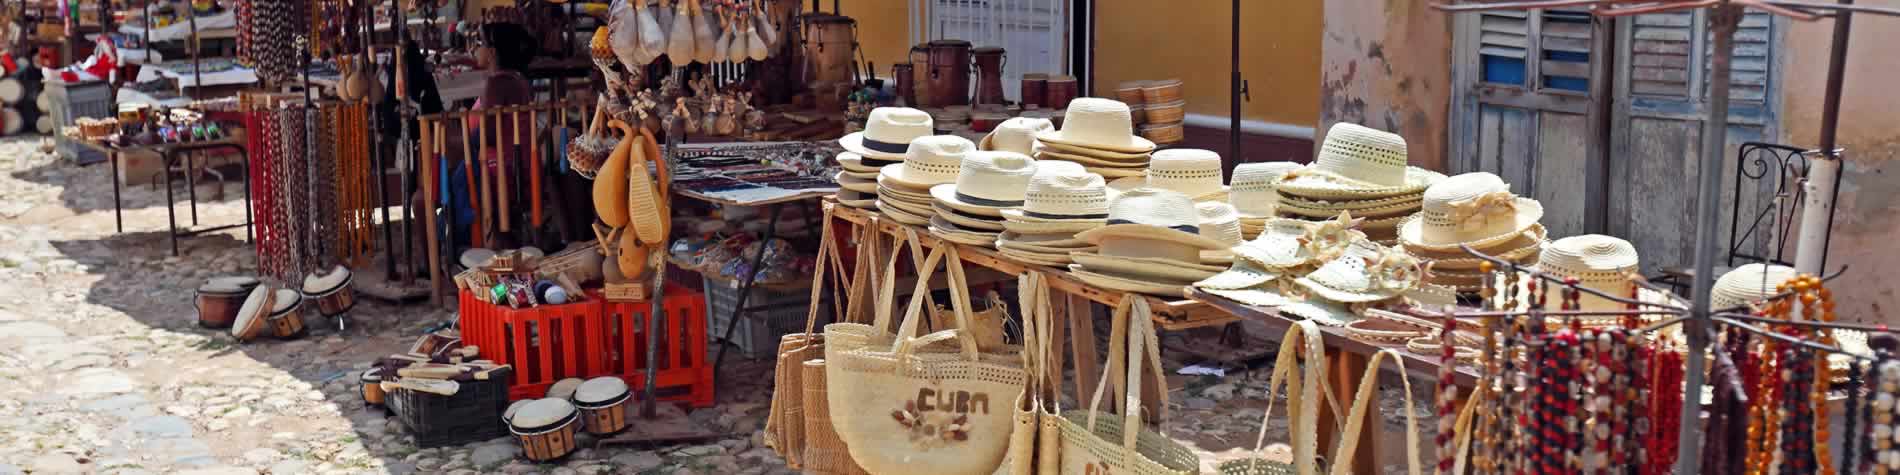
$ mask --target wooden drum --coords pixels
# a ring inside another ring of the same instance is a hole
[[[1026,109],[1039,107],[1044,108],[1048,107],[1046,92],[1049,75],[1042,73],[1031,73],[1023,75],[1021,82],[1021,89],[1020,93],[1022,106]]]
[[[906,63],[894,64],[892,74],[895,86],[895,94],[904,107],[915,107],[919,105],[916,92],[916,79],[913,63]]]
[[[258,286],[252,290],[238,311],[230,331],[234,338],[240,342],[251,340],[264,332],[267,317],[274,305],[275,293],[267,286]]]
[[[624,380],[613,376],[605,376],[588,380],[578,388],[574,395],[574,404],[579,409],[586,431],[591,434],[603,436],[619,432],[629,427],[626,403],[631,399],[632,393]]]
[[[297,291],[289,289],[277,289],[274,293],[272,311],[266,319],[267,328],[270,334],[279,338],[292,339],[303,336],[307,330],[303,320],[302,311],[302,298]]]
[[[972,46],[970,42],[961,40],[938,40],[927,43],[928,57],[928,81],[930,93],[933,99],[929,105],[936,107],[970,104],[970,82]]]
[[[360,377],[360,381],[362,385],[362,396],[366,405],[377,406],[383,405],[386,397],[386,392],[381,386],[382,379],[381,372],[381,368],[371,368],[362,373]]]
[[[259,285],[257,279],[245,277],[213,278],[197,289],[196,302],[200,326],[206,328],[221,329],[231,327],[250,292]]]
[[[843,16],[813,13],[801,16],[805,26],[805,53],[812,67],[808,77],[815,83],[845,84],[851,82],[853,73],[852,61],[857,47],[854,19]]]
[[[1000,47],[981,47],[972,50],[972,54],[977,76],[976,89],[973,101],[977,104],[1004,104],[1006,100],[1003,88],[1002,78],[1007,62],[1006,51]]]
[[[523,456],[532,461],[541,462],[550,461],[564,457],[577,449],[576,433],[580,418],[574,406],[566,400],[549,398],[537,400],[521,406],[508,421],[510,430],[521,444],[523,449]]]
[[[314,301],[321,315],[325,317],[332,317],[345,313],[353,307],[354,299],[351,287],[353,274],[346,268],[339,265],[326,274],[318,275],[314,274],[306,277],[302,287],[303,298]]]
[[[1050,76],[1047,84],[1046,101],[1048,102],[1047,107],[1053,109],[1066,109],[1070,102],[1077,98],[1079,93],[1079,86],[1075,77],[1064,75]]]

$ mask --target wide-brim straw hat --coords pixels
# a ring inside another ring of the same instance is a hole
[[[1069,161],[1057,160],[1039,160],[1037,162],[1036,174],[1041,175],[1082,175],[1089,174],[1085,166],[1079,163]]]
[[[1056,160],[1074,162],[1087,166],[1111,168],[1146,168],[1151,162],[1150,156],[1145,154],[1127,158],[1103,158],[1065,152],[1049,148],[1044,148],[1037,153],[1036,158],[1043,160]]]
[[[1184,245],[1204,250],[1225,250],[1230,246],[1200,235],[1199,218],[1190,198],[1185,195],[1170,191],[1141,188],[1120,194],[1110,205],[1106,225],[1078,233],[1077,237],[1099,245],[1113,238],[1137,239]]]
[[[1199,288],[1204,292],[1234,300],[1244,304],[1267,307],[1278,307],[1287,306],[1302,302],[1302,298],[1281,288],[1289,284],[1284,281],[1275,280],[1254,286],[1234,289],[1212,288]]]
[[[870,179],[854,177],[841,171],[834,178],[842,189],[866,193],[876,193],[878,186],[877,182],[874,178]]]
[[[864,157],[893,160],[903,160],[912,140],[934,134],[934,124],[929,114],[917,109],[897,107],[881,107],[872,110],[866,120],[865,130],[849,134],[838,140],[840,145],[848,151]]]
[[[1237,212],[1233,206],[1223,201],[1212,201],[1195,203],[1197,212],[1200,217],[1200,233],[1204,236],[1232,247],[1240,244],[1243,240],[1242,233]]]
[[[1407,167],[1402,184],[1393,186],[1384,186],[1358,182],[1327,174],[1310,166],[1290,173],[1277,186],[1277,191],[1283,196],[1293,196],[1320,199],[1369,199],[1419,193],[1446,176],[1440,173],[1415,167]]]
[[[1382,188],[1405,186],[1409,159],[1406,141],[1397,134],[1369,128],[1353,123],[1341,122],[1333,125],[1328,131],[1313,164],[1300,171],[1301,175],[1327,178],[1355,188]]]
[[[933,215],[942,218],[947,222],[963,228],[994,233],[1000,232],[1005,229],[1003,221],[995,217],[988,217],[966,213],[958,210],[949,209],[940,203],[932,205]]]
[[[903,210],[896,207],[892,206],[885,200],[880,199],[876,203],[877,209],[886,216],[902,224],[917,226],[927,226],[930,220],[930,215],[921,215]]]
[[[1129,105],[1117,101],[1097,98],[1077,98],[1070,103],[1064,115],[1060,130],[1038,133],[1037,138],[1041,142],[1127,153],[1145,153],[1155,149],[1155,143],[1135,134]]]
[[[1436,250],[1455,249],[1461,244],[1490,241],[1516,236],[1540,221],[1545,211],[1537,201],[1512,194],[1502,179],[1493,174],[1480,172],[1463,174],[1440,181],[1425,192],[1421,210],[1416,219],[1408,220],[1399,229],[1399,239],[1408,246]]]
[[[1028,234],[1015,232],[1006,230],[999,235],[999,239],[1018,245],[1029,246],[1024,249],[1061,249],[1065,251],[1075,251],[1095,248],[1095,246],[1083,240],[1075,238],[1073,233],[1050,233]]]
[[[1275,216],[1275,208],[1282,201],[1276,187],[1286,173],[1299,169],[1304,166],[1294,162],[1264,162],[1239,164],[1234,169],[1230,186],[1230,201],[1242,218],[1266,218]]]
[[[858,154],[850,152],[840,152],[835,159],[844,171],[853,173],[853,176],[863,177],[867,175],[874,176],[880,171],[883,166],[900,163],[902,159],[868,159]]]
[[[1134,276],[1095,271],[1072,263],[1069,267],[1071,275],[1087,284],[1098,287],[1113,290],[1179,298],[1185,297],[1185,290],[1193,281],[1175,281],[1154,278],[1150,276]]]
[[[1054,246],[1035,243],[1011,240],[1005,236],[1008,232],[998,235],[997,244],[998,249],[1008,249],[1023,252],[1052,255],[1060,254],[1065,256],[1072,252],[1098,252],[1099,248],[1091,245],[1077,246]]]
[[[868,193],[860,192],[855,190],[843,189],[836,194],[836,198],[841,205],[854,208],[863,209],[873,209],[877,200],[875,193]]]
[[[1419,287],[1424,276],[1424,269],[1417,259],[1396,249],[1388,248],[1366,241],[1355,243],[1339,256],[1295,281],[1315,296],[1336,302],[1349,303],[1375,302],[1394,298]]]
[[[1145,167],[1141,168],[1122,168],[1085,166],[1085,169],[1090,173],[1096,174],[1107,178],[1144,177],[1147,172]]]
[[[1026,234],[1076,233],[1104,225],[1109,216],[1109,198],[1103,178],[1097,175],[1049,173],[1045,171],[1032,176],[1026,190],[1024,206],[1019,209],[1006,209],[1001,211],[1007,229]]]
[[[887,165],[880,169],[880,182],[889,182],[906,188],[923,191],[940,184],[954,183],[959,173],[963,159],[976,148],[969,140],[955,136],[926,136],[913,140],[908,153],[904,157],[903,163]]]
[[[1176,191],[1191,197],[1199,197],[1220,194],[1222,202],[1226,202],[1229,188],[1223,181],[1222,159],[1216,152],[1200,149],[1169,149],[1155,152],[1148,165],[1147,186]]]
[[[1155,258],[1142,258],[1105,255],[1095,252],[1072,252],[1070,257],[1073,262],[1088,270],[1114,275],[1147,277],[1151,276],[1193,282],[1212,277],[1224,271],[1223,267]]]
[[[994,232],[985,232],[963,228],[948,222],[941,216],[936,216],[929,221],[929,231],[932,235],[950,242],[987,248],[994,247],[998,234]]]
[[[997,252],[1006,258],[1020,262],[1038,265],[1066,268],[1071,262],[1067,252],[1055,253],[1048,253],[1022,250],[1009,247],[1006,242],[998,241],[997,246]]]
[[[1558,276],[1576,278],[1579,286],[1623,298],[1629,298],[1632,288],[1638,289],[1637,300],[1645,302],[1675,304],[1678,299],[1641,287],[1634,287],[1629,279],[1640,271],[1640,257],[1634,246],[1625,240],[1610,236],[1590,234],[1568,237],[1552,241],[1545,245],[1533,269]],[[1620,311],[1628,309],[1626,304],[1601,298],[1588,293],[1584,293],[1578,298],[1581,309],[1587,311]],[[1549,291],[1547,305],[1554,308],[1560,303],[1562,285],[1546,285]],[[1585,318],[1586,326],[1617,322],[1620,317]],[[1527,276],[1519,279],[1520,292],[1525,292],[1525,286],[1534,279]],[[1520,298],[1520,308],[1528,308],[1530,298]],[[1644,320],[1655,320],[1657,315],[1645,315]]]
[[[929,196],[928,189],[915,189],[880,176],[877,189],[879,194],[893,196],[908,202],[912,202],[922,205],[927,205],[933,201],[933,197]]]
[[[1288,269],[1310,265],[1334,259],[1346,250],[1351,244],[1365,239],[1364,233],[1350,228],[1350,217],[1344,217],[1332,221],[1317,223],[1286,219],[1269,220],[1260,235],[1235,247],[1233,251],[1238,258],[1255,263],[1270,269]]]
[[[1035,155],[1038,143],[1035,137],[1039,133],[1055,130],[1053,122],[1045,118],[1016,117],[1005,120],[978,142],[978,149],[986,151],[1008,151],[1030,156]]]
[[[1079,156],[1112,161],[1147,161],[1150,157],[1152,152],[1122,152],[1084,147],[1074,145],[1055,143],[1042,143],[1041,152],[1054,152],[1070,156]]]
[[[1515,238],[1493,246],[1474,249],[1493,257],[1516,263],[1536,263],[1545,244],[1547,229],[1539,225],[1526,230]],[[1433,265],[1434,273],[1441,271],[1458,271],[1475,272],[1485,261],[1461,251],[1432,251],[1407,247],[1405,251]]]
[[[1367,199],[1312,199],[1291,195],[1279,195],[1277,203],[1281,214],[1286,215],[1329,217],[1335,215],[1341,211],[1351,211],[1357,216],[1387,216],[1411,214],[1422,208],[1423,198],[1422,192]]]
[[[1727,309],[1746,305],[1750,308],[1757,307],[1762,300],[1777,293],[1776,288],[1788,282],[1799,275],[1798,271],[1791,267],[1780,265],[1767,265],[1760,263],[1753,263],[1740,266],[1722,275],[1713,285],[1710,295],[1710,309]]]
[[[977,151],[966,155],[955,183],[935,186],[930,189],[930,194],[938,205],[963,212],[978,215],[1001,217],[1001,210],[1022,207],[1025,203],[1028,184],[1038,167],[1034,160],[1025,155],[1012,152],[987,152]]]
[[[926,202],[920,204],[914,201],[882,193],[885,189],[880,189],[879,202],[906,212],[912,214],[928,217],[937,214],[934,206]]]

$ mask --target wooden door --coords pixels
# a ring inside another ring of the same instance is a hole
[[[1644,272],[1652,275],[1659,267],[1686,266],[1693,257],[1699,176],[1707,100],[1708,60],[1712,42],[1706,30],[1706,11],[1639,15],[1618,22],[1617,61],[1616,97],[1611,147],[1612,153],[1608,232],[1629,239],[1641,252]],[[1773,86],[1776,21],[1771,14],[1751,11],[1745,16],[1735,37],[1730,112],[1722,172],[1726,178],[1737,172],[1736,148],[1742,143],[1775,136]],[[1714,236],[1724,244],[1729,227],[1728,209],[1738,190],[1724,189],[1722,220]],[[1733,180],[1724,178],[1724,186],[1735,186]],[[1747,190],[1751,196],[1764,190]]]
[[[1607,109],[1603,102],[1608,83],[1609,22],[1579,10],[1485,12],[1458,16],[1455,39],[1451,172],[1458,173],[1483,171],[1499,175],[1521,195],[1537,198],[1545,207],[1543,222],[1556,237],[1602,230],[1604,217],[1598,204],[1605,202],[1606,141],[1592,139],[1604,136]]]

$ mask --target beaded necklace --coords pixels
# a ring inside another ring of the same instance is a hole
[[[1835,470],[1828,443],[1830,434],[1827,395],[1831,389],[1834,373],[1830,360],[1830,355],[1824,352],[1815,352],[1810,365],[1806,365],[1810,375],[1812,387],[1809,397],[1811,412],[1812,435],[1803,442],[1812,447],[1812,469],[1823,475],[1835,475]],[[1822,322],[1831,323],[1835,320],[1834,307],[1830,292],[1822,286],[1822,281],[1816,276],[1808,275],[1803,277],[1808,292],[1799,297],[1803,304],[1802,311],[1805,321],[1816,321],[1812,318],[1818,313]],[[1833,346],[1837,344],[1832,330],[1823,327],[1815,329],[1815,335],[1822,345]]]
[[[1438,465],[1440,474],[1451,472],[1456,458],[1452,448],[1457,417],[1457,387],[1452,384],[1457,363],[1455,334],[1457,325],[1457,318],[1446,317],[1441,335],[1441,356],[1437,397],[1439,416],[1439,430],[1435,440],[1440,457]]]
[[[1523,431],[1527,424],[1519,418],[1519,406],[1522,402],[1522,396],[1519,391],[1524,386],[1523,375],[1517,366],[1518,357],[1526,351],[1518,344],[1525,327],[1523,319],[1513,319],[1505,325],[1502,341],[1503,353],[1499,383],[1502,389],[1497,406],[1499,412],[1498,419],[1507,422],[1504,430],[1510,433],[1511,437],[1504,437],[1500,448],[1498,469],[1490,473],[1505,473],[1505,467],[1515,471],[1521,469],[1523,456],[1522,444],[1525,439]],[[1519,276],[1517,272],[1506,272],[1505,309],[1516,309],[1519,301]]]
[[[1631,464],[1636,467],[1649,467],[1654,465],[1649,462],[1649,451],[1646,438],[1651,428],[1649,405],[1653,381],[1646,377],[1636,378],[1635,375],[1648,375],[1650,352],[1647,343],[1647,336],[1640,332],[1630,334],[1629,349],[1624,356],[1631,379],[1626,391],[1630,405],[1627,414],[1631,421],[1625,438],[1631,458]]]
[[[1702,458],[1703,465],[1709,473],[1739,473],[1735,462],[1734,450],[1747,442],[1735,432],[1737,424],[1747,424],[1747,409],[1744,402],[1746,397],[1737,363],[1738,358],[1746,355],[1745,334],[1731,328],[1721,346],[1715,349],[1716,365],[1711,373],[1712,399],[1709,407],[1706,434],[1708,442]]]
[[[1753,396],[1750,412],[1748,464],[1746,473],[1750,475],[1766,475],[1774,462],[1774,454],[1772,436],[1779,433],[1780,410],[1776,406],[1783,378],[1777,364],[1777,360],[1780,354],[1777,341],[1763,338],[1758,354],[1757,388]],[[1770,318],[1785,318],[1785,302],[1771,302],[1765,314]]]
[[[1864,365],[1861,361],[1853,361],[1848,365],[1846,385],[1843,389],[1848,397],[1843,406],[1847,412],[1844,416],[1845,422],[1840,472],[1849,473],[1859,473],[1859,444],[1864,440],[1862,434],[1858,431],[1859,419],[1867,414],[1863,409],[1864,399],[1861,395]]]
[[[1498,393],[1503,390],[1500,368],[1499,349],[1497,345],[1497,336],[1503,323],[1500,319],[1491,319],[1484,323],[1481,370],[1490,377],[1480,380],[1487,390],[1474,392],[1482,398],[1471,403],[1478,404],[1478,423],[1473,425],[1474,434],[1471,445],[1473,465],[1480,472],[1495,473],[1497,466],[1497,444],[1500,440],[1499,433],[1507,426],[1498,418],[1499,410],[1496,403],[1500,399]],[[1496,287],[1497,281],[1492,263],[1481,262],[1479,269],[1483,286],[1480,290],[1481,301],[1490,306],[1489,310],[1503,310],[1498,304]]]
[[[1812,393],[1815,366],[1802,363],[1811,360],[1812,356],[1803,358],[1805,351],[1793,345],[1781,345],[1780,360],[1791,363],[1781,371],[1783,380],[1779,399],[1781,414],[1781,437],[1778,454],[1783,471],[1799,474],[1811,473],[1813,469],[1813,448],[1811,443],[1814,432],[1813,411],[1808,399],[1802,396]],[[1787,331],[1790,335],[1800,339],[1803,335],[1799,331]]]
[[[1873,414],[1872,440],[1873,470],[1874,475],[1887,475],[1900,468],[1900,454],[1894,450],[1894,426],[1897,394],[1900,394],[1900,361],[1884,359],[1878,363],[1877,390],[1872,404]]]
[[[1648,367],[1650,371],[1648,411],[1650,415],[1648,434],[1649,460],[1646,466],[1654,468],[1652,473],[1666,473],[1676,464],[1680,411],[1682,399],[1683,354],[1671,348],[1669,341],[1659,341],[1654,348]]]

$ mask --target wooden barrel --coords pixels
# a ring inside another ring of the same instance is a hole
[[[1002,76],[1007,63],[1005,48],[997,47],[981,47],[972,50],[973,60],[977,76],[976,88],[974,100],[974,104],[1004,104],[1006,100],[1003,88]]]
[[[1046,92],[1049,75],[1042,73],[1030,73],[1023,75],[1021,82],[1021,92],[1022,104],[1025,109],[1033,107],[1040,108],[1048,108]]]
[[[968,41],[958,40],[936,40],[927,44],[929,72],[928,79],[930,92],[933,98],[930,105],[938,107],[970,104],[970,80],[972,47]]]
[[[857,45],[855,37],[855,20],[849,17],[825,14],[807,14],[802,17],[805,24],[806,39],[804,44],[805,52],[813,66],[810,79],[815,82],[830,83],[847,83],[851,81],[853,69],[852,64]]]

